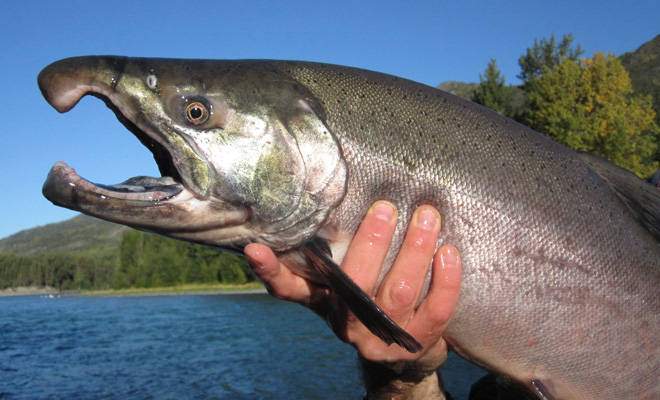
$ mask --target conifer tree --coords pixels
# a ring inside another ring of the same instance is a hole
[[[579,58],[584,52],[578,44],[576,48],[571,48],[574,38],[570,33],[563,36],[562,41],[557,43],[553,32],[549,40],[544,38],[540,41],[535,38],[533,47],[527,49],[526,53],[519,58],[519,64],[521,68],[521,72],[517,77],[523,81],[523,85],[527,86],[531,84],[544,73],[545,68],[551,70],[558,65],[565,59],[577,62]]]
[[[502,76],[495,59],[491,59],[484,74],[480,74],[480,83],[473,95],[472,100],[499,113],[506,115],[509,107],[510,99],[510,92],[505,86],[505,78]]]

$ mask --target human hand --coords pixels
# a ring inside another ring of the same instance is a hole
[[[360,354],[369,393],[391,393],[392,385],[397,386],[397,390],[416,390],[424,386],[437,384],[436,369],[446,360],[447,346],[442,334],[457,303],[461,276],[461,264],[457,249],[446,245],[435,251],[440,229],[440,215],[432,206],[421,206],[414,212],[407,234],[396,259],[374,298],[375,303],[424,347],[421,352],[411,353],[398,346],[389,346],[374,335],[355,318],[327,287],[308,280],[293,273],[278,261],[273,252],[265,245],[251,244],[244,249],[254,271],[265,284],[271,294],[279,298],[303,304],[326,318],[339,338],[355,346]],[[380,201],[371,207],[354,238],[342,263],[342,269],[367,293],[373,295],[379,274],[396,228],[397,212],[391,203]],[[431,285],[427,295],[416,308],[429,267],[433,268]]]

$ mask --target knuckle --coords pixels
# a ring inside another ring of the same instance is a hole
[[[415,288],[406,280],[399,280],[396,284],[391,287],[390,292],[391,307],[398,308],[409,308],[415,301],[417,296],[417,292]]]
[[[371,246],[385,246],[389,247],[391,243],[391,232],[387,231],[375,229],[376,230],[371,231],[366,235],[368,242]]]
[[[354,324],[360,321],[358,319],[353,313],[348,313],[346,317],[346,322],[349,324]]]
[[[425,253],[433,253],[435,250],[437,242],[437,235],[434,235],[426,231],[423,231],[419,229],[412,233],[410,238],[409,243],[410,248],[417,252],[421,251]]]
[[[427,313],[426,318],[433,326],[438,326],[446,324],[450,319],[452,314],[451,310],[446,310],[441,307],[431,310]]]

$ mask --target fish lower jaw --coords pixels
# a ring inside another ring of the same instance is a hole
[[[185,201],[193,197],[192,193],[188,191],[179,183],[170,178],[149,178],[145,177],[133,178],[123,183],[116,185],[97,185],[79,176],[74,169],[63,162],[58,162],[53,166],[43,187],[43,194],[54,203],[71,203],[76,195],[84,192],[99,199],[113,199],[136,202],[150,202],[148,203],[167,201],[175,198],[179,201]]]
[[[235,248],[231,244],[238,241],[248,243],[247,237],[251,234],[248,223],[251,213],[246,208],[236,207],[213,198],[205,199],[198,198],[181,184],[168,177],[160,178],[141,177],[133,178],[121,184],[112,186],[96,185],[79,176],[74,170],[63,162],[59,162],[53,166],[43,187],[44,196],[56,205],[109,221],[127,225],[134,228],[152,231],[180,239],[220,247]]]

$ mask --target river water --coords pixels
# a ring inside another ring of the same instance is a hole
[[[224,294],[212,295],[78,298],[74,297],[48,298],[29,296],[0,298],[0,399],[363,399],[364,393],[358,374],[354,349],[338,340],[321,319],[302,307],[276,300],[265,294]],[[483,371],[454,356],[443,368],[443,376],[454,399],[465,399],[471,383],[483,375]]]

